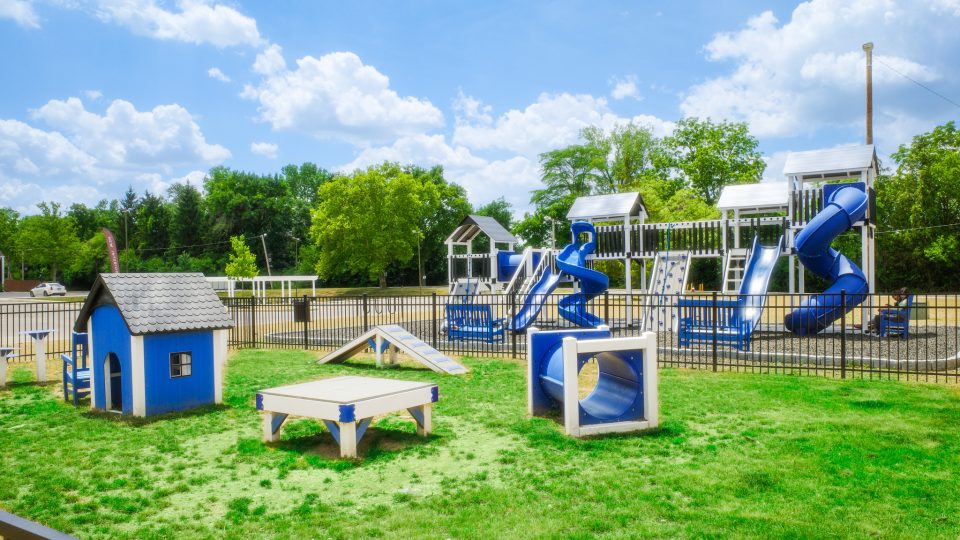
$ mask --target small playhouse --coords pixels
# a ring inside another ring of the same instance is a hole
[[[223,373],[227,354],[227,333],[233,322],[222,302],[200,273],[115,273],[99,275],[82,307],[75,326],[75,332],[87,332],[91,370],[91,408],[142,417],[188,409],[222,402]]]

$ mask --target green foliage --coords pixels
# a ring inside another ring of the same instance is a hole
[[[883,176],[876,181],[878,213],[878,271],[881,289],[891,289],[904,286],[925,290],[957,290],[960,286],[960,275],[956,270],[960,262],[960,245],[958,239],[960,216],[960,132],[952,121],[915,137],[909,145],[903,145],[891,156],[898,166],[893,174]]]
[[[386,287],[386,272],[393,264],[410,262],[416,252],[422,208],[421,202],[437,195],[434,190],[394,163],[386,163],[337,177],[320,187],[320,203],[314,211],[310,236],[319,249],[317,273],[325,278],[344,272],[365,275],[378,280],[381,287]]]
[[[421,285],[422,276],[426,276],[426,281],[433,283],[446,283],[446,248],[444,241],[461,219],[471,211],[471,206],[467,199],[465,190],[460,186],[449,182],[445,179],[442,166],[437,166],[427,169],[417,166],[408,166],[403,169],[422,184],[421,201],[421,209],[419,218],[420,246],[419,269],[416,268],[416,262],[412,261],[417,277],[416,282]],[[410,265],[400,267],[409,275]],[[407,284],[414,281],[406,279]]]
[[[766,165],[757,149],[759,141],[749,134],[747,123],[720,122],[715,123],[708,119],[684,118],[678,122],[674,132],[663,140],[671,165],[677,176],[697,192],[708,205],[715,204],[723,187],[730,184],[758,182]]]
[[[513,213],[511,204],[502,196],[490,202],[477,208],[473,213],[482,216],[492,217],[506,229],[510,230],[513,223]]]
[[[10,266],[12,265],[16,249],[16,238],[19,222],[19,214],[15,211],[9,208],[0,207],[0,252],[7,256],[6,260],[7,270],[11,270]]]
[[[259,272],[256,263],[256,258],[242,237],[238,236],[231,236],[230,241],[232,248],[225,270],[227,276],[233,278],[252,278],[257,276]]]
[[[80,246],[73,222],[70,218],[61,214],[60,204],[43,202],[38,205],[41,214],[23,217],[20,223],[16,249],[22,252],[27,265],[31,267],[32,274],[45,279],[56,280],[61,269],[69,266]]]
[[[170,237],[172,251],[183,252],[190,254],[197,253],[204,239],[204,232],[207,222],[201,193],[196,187],[186,183],[176,183],[169,190],[174,208],[171,223]]]

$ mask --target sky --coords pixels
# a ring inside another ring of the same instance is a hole
[[[444,167],[447,179],[463,185],[476,206],[504,196],[519,214],[530,209],[530,191],[541,186],[538,154],[577,142],[582,127],[637,123],[666,136],[678,119],[689,116],[748,123],[768,164],[764,180],[779,180],[787,152],[864,143],[864,42],[874,42],[874,140],[882,160],[916,135],[960,116],[960,0],[811,0],[806,2],[704,1],[559,1],[543,2],[390,0],[249,2],[206,0],[0,0],[0,204],[31,215],[40,201],[94,205],[101,199],[119,198],[127,188],[164,194],[172,183],[188,181],[201,187],[205,172],[215,165],[272,175],[288,164],[312,162],[331,171],[350,171],[386,160]]]

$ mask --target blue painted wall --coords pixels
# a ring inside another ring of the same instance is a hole
[[[131,337],[119,311],[114,305],[104,305],[96,308],[93,312],[91,318],[93,330],[93,345],[92,349],[96,357],[91,359],[92,363],[92,385],[94,385],[95,398],[94,407],[106,411],[104,377],[104,360],[111,351],[119,357],[121,365],[122,409],[124,415],[133,414],[132,381],[130,374],[131,360]]]
[[[181,410],[214,403],[214,378],[213,335],[210,331],[145,335],[144,341],[146,400],[146,416]],[[190,376],[174,378],[170,376],[170,352],[192,352],[192,372]]]

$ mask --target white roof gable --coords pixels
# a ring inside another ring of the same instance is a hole
[[[787,208],[789,192],[787,182],[763,182],[754,184],[741,184],[724,186],[716,206],[721,210],[774,209]]]
[[[566,215],[568,220],[583,220],[645,215],[646,211],[641,197],[638,192],[623,193],[578,197]]]
[[[840,173],[859,171],[870,168],[874,165],[875,153],[873,145],[864,145],[862,146],[851,146],[820,150],[789,153],[784,166],[783,175],[797,175]]]

